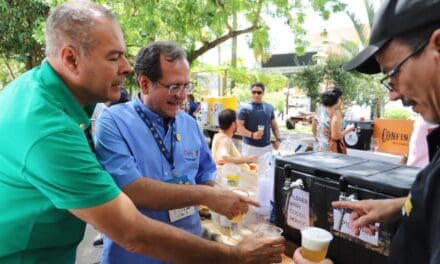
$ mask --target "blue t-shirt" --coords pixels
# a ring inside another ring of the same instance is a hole
[[[275,118],[273,106],[265,102],[259,103],[250,102],[252,103],[246,103],[241,105],[238,114],[238,119],[244,121],[244,125],[246,129],[252,132],[256,132],[258,129],[258,125],[264,125],[264,133],[263,138],[258,140],[247,137],[243,137],[243,142],[249,145],[260,147],[264,147],[271,144],[270,138],[271,124],[272,120]]]
[[[102,165],[112,176],[121,189],[139,178],[147,176],[156,180],[165,181],[172,179],[172,170],[167,160],[161,153],[151,132],[133,107],[136,100],[141,106],[142,112],[146,114],[169,150],[171,141],[175,141],[173,154],[175,167],[181,176],[187,175],[190,184],[200,184],[206,181],[215,179],[216,166],[203,135],[195,120],[183,111],[179,111],[175,119],[171,120],[168,126],[175,126],[179,141],[172,137],[172,129],[164,130],[164,119],[144,106],[137,95],[135,100],[124,104],[119,104],[104,110],[97,122],[96,129],[96,146],[97,156]],[[162,263],[161,261],[127,251],[109,239],[105,236],[103,250],[102,263]],[[138,208],[142,213],[151,218],[183,229],[197,235],[201,235],[201,221],[196,209],[194,214],[171,224],[167,210],[149,210]]]

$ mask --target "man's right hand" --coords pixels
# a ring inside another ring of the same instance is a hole
[[[264,134],[264,130],[260,130],[253,132],[253,139],[254,139],[258,140],[262,138]]]
[[[352,233],[358,236],[361,230],[371,235],[373,235],[379,230],[375,225],[376,222],[383,222],[395,220],[399,217],[405,198],[399,198],[395,199],[371,200],[351,201],[336,201],[331,203],[334,208],[347,208],[352,210],[350,217],[350,226]]]
[[[239,261],[237,263],[251,264],[252,263],[279,263],[283,260],[281,255],[285,250],[285,240],[283,236],[275,237],[262,237],[260,233],[256,235],[247,237],[237,246],[238,248]]]
[[[259,207],[260,205],[256,200],[240,195],[230,190],[216,188],[212,188],[209,195],[207,195],[203,204],[212,210],[231,219],[237,215],[246,213],[249,209],[249,205]]]

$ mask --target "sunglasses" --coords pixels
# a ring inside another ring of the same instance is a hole
[[[264,92],[262,91],[252,91],[252,94],[256,94],[260,95]]]

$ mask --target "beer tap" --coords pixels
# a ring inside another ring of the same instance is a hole
[[[348,195],[348,186],[349,184],[348,179],[344,178],[346,177],[341,177],[339,182],[340,190],[339,200],[342,201],[353,201],[357,200],[357,196],[356,193],[351,193],[353,194]],[[342,208],[341,210],[340,208],[341,215],[339,221],[337,230],[341,231],[342,226],[343,222],[344,215],[348,212],[348,209],[346,208]]]
[[[284,167],[285,182],[284,183],[283,192],[287,194],[285,201],[284,208],[284,213],[286,213],[288,209],[289,203],[290,198],[292,193],[292,190],[296,188],[304,189],[303,179],[299,178],[293,182],[292,183],[291,172],[292,168],[290,164],[286,164]]]

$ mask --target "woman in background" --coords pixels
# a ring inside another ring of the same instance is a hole
[[[320,151],[330,151],[344,153],[331,148],[329,150],[329,142],[334,141],[340,144],[343,144],[342,140],[344,136],[350,132],[354,129],[354,125],[349,125],[342,131],[342,116],[341,112],[342,104],[342,89],[337,87],[333,87],[328,89],[321,94],[321,107],[320,107],[316,117],[316,136],[318,143]]]

